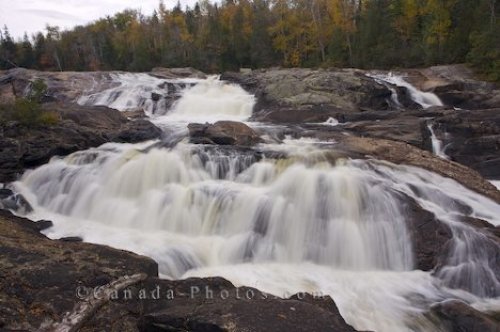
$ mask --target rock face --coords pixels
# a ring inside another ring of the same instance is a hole
[[[471,69],[464,65],[455,65],[437,66],[413,71],[414,75],[412,76],[410,81],[415,84],[424,91],[432,91],[437,94],[446,105],[452,105],[458,108],[471,110],[482,109],[496,108],[500,107],[500,89],[496,84],[478,80]]]
[[[250,127],[243,123],[231,121],[219,121],[214,124],[200,124],[192,123],[188,125],[190,139],[192,143],[226,145],[251,146],[261,142],[262,141],[259,135]]]
[[[363,71],[352,69],[315,70],[294,68],[296,69],[277,69],[259,70],[246,73],[225,73],[221,79],[237,83],[256,95],[258,101],[254,109],[254,119],[260,121],[298,123],[304,121],[303,115],[298,113],[291,114],[288,118],[283,112],[290,111],[302,111],[311,113],[305,118],[317,122],[323,122],[339,113],[357,112],[363,109],[371,109],[382,110],[390,108],[387,99],[391,97],[391,92],[384,86],[365,76]]]
[[[437,117],[433,120],[435,131],[446,147],[445,153],[453,160],[470,167],[478,171],[485,177],[491,179],[500,179],[500,107],[495,109],[473,110],[474,111],[458,110]]]
[[[49,161],[52,156],[59,155],[65,155],[76,151],[98,146],[107,142],[127,142],[131,143],[160,138],[161,130],[148,121],[144,120],[130,121],[118,111],[103,106],[85,107],[73,104],[55,103],[43,104],[44,109],[55,111],[60,117],[59,123],[53,126],[27,128],[15,123],[7,124],[0,133],[0,183],[12,181],[26,168],[38,166]]]
[[[157,279],[157,264],[148,258],[103,246],[85,243],[50,240],[38,233],[37,224],[0,210],[0,273],[2,280],[0,287],[0,328],[7,330],[52,331],[65,327],[69,330],[78,326],[78,331],[174,331],[178,330],[201,331],[293,331],[356,331],[345,322],[330,297],[317,298],[302,293],[291,299],[280,299],[254,289],[243,287],[237,288],[222,278],[191,279],[175,281]],[[115,289],[106,296],[98,290]],[[128,286],[120,289],[120,284]]]
[[[431,311],[440,319],[444,330],[452,332],[458,331],[477,332],[496,332],[500,331],[500,320],[498,316],[496,317],[492,315],[485,314],[473,308],[466,303],[458,300],[448,300],[434,306]]]

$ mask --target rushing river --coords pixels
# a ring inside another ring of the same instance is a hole
[[[190,122],[211,122],[224,119],[248,121],[255,99],[238,86],[226,84],[217,79],[168,81],[141,74],[124,74],[113,77],[118,82],[112,89],[81,97],[79,103],[108,105],[123,110],[142,107],[156,124],[165,130],[164,142],[146,142],[139,144],[108,144],[60,158],[27,173],[14,186],[35,206],[31,219],[51,219],[55,226],[45,231],[49,237],[80,236],[87,241],[129,250],[152,257],[159,263],[161,275],[166,278],[222,276],[236,284],[250,286],[280,296],[288,296],[301,291],[331,295],[346,321],[359,330],[390,331],[439,330],[425,314],[434,303],[454,298],[463,300],[480,310],[500,309],[500,286],[497,261],[489,255],[491,247],[499,253],[498,244],[460,221],[466,216],[479,218],[500,226],[500,205],[471,191],[454,181],[422,169],[375,160],[341,160],[331,164],[327,152],[335,147],[333,142],[288,138],[279,143],[272,141],[258,146],[251,152],[188,143],[186,125]],[[443,267],[433,273],[416,270],[415,254],[408,224],[409,215],[403,204],[406,199],[412,199],[452,229],[453,239]],[[151,101],[151,93],[164,93],[166,86],[177,99],[169,110],[163,100]],[[431,94],[422,95],[413,87],[412,94],[417,102],[426,107],[438,102]],[[410,85],[399,78],[391,77],[392,83]],[[269,152],[276,152],[285,157],[273,158]],[[263,128],[262,124],[247,123],[251,126]]]

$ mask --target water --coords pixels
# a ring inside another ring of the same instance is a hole
[[[498,189],[500,190],[500,181],[494,180],[489,181]]]
[[[443,106],[443,104],[439,97],[433,93],[429,92],[424,92],[418,89],[414,86],[405,80],[402,76],[390,74],[376,74],[369,76],[379,81],[385,82],[391,84],[395,86],[402,87],[406,88],[409,92],[412,99],[415,102],[425,109],[436,106]],[[397,97],[397,92],[391,87],[392,94],[392,98],[396,105],[402,106]]]
[[[494,258],[500,249],[488,236],[461,222],[466,217],[478,218],[500,226],[500,205],[463,187],[455,181],[421,169],[374,160],[339,160],[330,163],[329,152],[335,148],[335,142],[287,138],[244,150],[188,144],[185,133],[179,134],[179,143],[167,149],[155,141],[138,144],[108,144],[60,158],[27,173],[14,185],[32,204],[35,211],[29,218],[53,220],[55,226],[45,231],[49,237],[80,236],[87,241],[129,250],[152,257],[159,263],[161,275],[166,278],[223,276],[237,285],[248,285],[282,297],[301,291],[331,295],[344,318],[357,329],[380,331],[438,331],[438,327],[424,316],[432,304],[451,298],[461,299],[481,310],[500,309],[500,288],[497,263]],[[201,117],[209,122],[227,118],[244,120],[250,115],[254,100],[239,87],[222,83],[213,78],[188,87],[179,93],[180,97],[169,111],[151,113],[155,122],[167,130]],[[423,272],[415,269],[416,260],[408,223],[410,216],[403,203],[412,199],[451,228],[453,238],[441,267],[435,271]],[[144,94],[139,90],[128,106],[140,104]],[[103,99],[112,104],[116,102],[107,90]]]
[[[434,131],[432,123],[427,123],[427,127],[431,135],[431,141],[432,145],[433,153],[439,157],[445,159],[449,159],[445,152],[445,149],[441,140],[437,138]]]
[[[104,90],[88,91],[76,101],[81,105],[95,105],[106,106],[123,111],[141,109],[148,115],[164,115],[170,107],[172,102],[177,98],[186,87],[193,86],[202,81],[198,79],[163,79],[142,73],[111,73],[110,78],[112,87]],[[100,85],[96,82],[90,90],[98,89]]]

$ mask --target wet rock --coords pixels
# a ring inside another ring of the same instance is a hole
[[[431,312],[437,316],[441,323],[445,331],[456,332],[498,332],[500,329],[500,313],[498,312],[493,315],[489,315],[481,312],[468,305],[467,303],[457,300],[448,300],[435,305],[431,308]]]
[[[500,179],[500,108],[490,109],[469,111],[465,110],[457,110],[435,118],[433,122],[436,133],[446,146],[446,154],[453,160],[470,167],[478,171],[485,177],[491,179]]]
[[[406,213],[408,222],[407,226],[409,230],[412,241],[416,264],[416,268],[423,271],[430,271],[443,264],[443,260],[446,256],[445,253],[448,248],[448,243],[453,236],[449,227],[440,221],[431,213],[420,207],[414,200],[409,197],[404,197],[401,201]]]
[[[42,231],[49,228],[53,226],[53,225],[52,221],[46,220],[40,220],[35,222],[35,225],[38,231]]]
[[[231,121],[219,121],[214,124],[200,124],[192,123],[188,125],[189,134],[191,142],[199,144],[202,143],[207,144],[228,145],[249,146],[254,145],[262,141],[259,135],[251,128],[244,123]]]
[[[0,189],[0,209],[10,210],[22,215],[27,214],[33,211],[32,207],[26,199],[20,194],[15,192],[10,189],[2,188],[4,189]]]
[[[64,237],[59,239],[59,241],[68,242],[81,242],[84,240],[80,237],[76,236],[71,236],[69,237]]]

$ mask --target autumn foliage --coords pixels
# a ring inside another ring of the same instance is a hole
[[[14,42],[5,28],[2,34],[0,46],[0,67],[5,68],[20,66],[48,70],[112,70],[145,71],[157,66],[175,67],[190,66],[209,72],[216,72],[244,67],[292,66],[303,67],[334,66],[350,66],[364,68],[410,67],[462,62],[469,62],[492,80],[500,80],[500,32],[498,0],[237,0],[225,0],[217,2],[202,0],[193,7],[167,9],[162,2],[150,17],[133,10],[127,10],[110,17],[103,18],[86,26],[79,26],[70,31],[61,31],[56,27],[48,26],[46,32]]]

